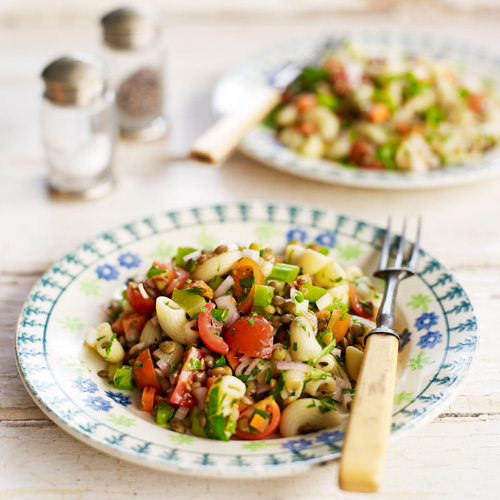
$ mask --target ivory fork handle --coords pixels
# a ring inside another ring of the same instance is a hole
[[[368,337],[349,420],[346,432],[340,461],[339,476],[339,484],[341,489],[349,491],[364,492],[376,492],[380,485],[384,469],[388,437],[390,432],[398,351],[399,344],[397,338],[391,335],[373,334]]]
[[[211,164],[219,164],[227,157],[238,144],[246,133],[263,119],[281,100],[281,92],[277,89],[267,85],[261,87],[254,92],[249,100],[236,110],[221,118],[210,127],[200,136],[194,142],[190,154],[191,158],[200,161]]]

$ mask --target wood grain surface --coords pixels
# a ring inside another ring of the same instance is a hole
[[[327,1],[303,2],[256,2],[252,15],[242,15],[235,2],[216,1],[217,9],[208,9],[206,2],[190,1],[183,10],[179,7],[164,8],[165,29],[170,42],[169,73],[169,108],[173,129],[168,141],[151,144],[120,143],[116,163],[119,185],[112,195],[92,203],[70,203],[49,199],[45,186],[45,167],[39,132],[40,70],[54,57],[77,47],[97,52],[100,40],[95,20],[112,2],[44,2],[0,2],[0,341],[0,499],[94,499],[103,498],[242,499],[360,499],[366,496],[339,492],[337,485],[337,463],[328,464],[306,474],[279,480],[215,480],[181,477],[137,467],[100,453],[65,434],[39,411],[20,382],[15,365],[13,342],[17,317],[29,290],[47,267],[80,243],[116,225],[158,212],[200,204],[254,199],[302,202],[332,208],[383,225],[388,215],[422,215],[424,222],[423,247],[451,268],[472,299],[479,320],[481,340],[478,355],[464,386],[433,422],[389,444],[386,475],[380,492],[370,498],[405,499],[498,499],[497,471],[500,464],[500,339],[496,315],[500,307],[500,178],[460,187],[413,193],[379,192],[338,187],[285,176],[237,154],[218,170],[185,160],[192,140],[211,123],[208,95],[221,72],[246,57],[284,40],[333,32],[388,29],[446,37],[484,46],[498,41],[498,19],[494,2],[478,2],[480,14],[468,16],[458,4],[474,10],[470,2],[440,2],[435,15],[428,16],[430,2],[417,2],[406,12],[392,2],[355,2],[342,12],[326,8]],[[372,14],[358,12],[364,7],[373,10]]]

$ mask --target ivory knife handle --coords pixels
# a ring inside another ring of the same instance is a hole
[[[374,334],[368,337],[364,357],[361,366],[350,416],[346,432],[340,461],[339,476],[339,484],[341,489],[349,491],[364,492],[376,492],[380,486],[385,464],[388,437],[390,432],[398,351],[399,344],[397,338],[391,335]]]
[[[261,87],[251,94],[250,99],[236,110],[226,115],[217,121],[195,140],[189,156],[193,159],[211,164],[219,164],[227,157],[238,144],[246,133],[263,119],[281,100],[281,92],[277,89],[267,85]]]

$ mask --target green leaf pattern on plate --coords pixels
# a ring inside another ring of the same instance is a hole
[[[347,261],[357,259],[361,256],[363,252],[362,248],[360,244],[347,244],[343,246],[337,245],[335,248],[338,252],[340,259]]]
[[[170,258],[174,255],[175,251],[173,246],[162,241],[156,245],[156,247],[146,256],[153,259],[166,260]]]
[[[90,296],[92,295],[97,296],[101,293],[101,281],[99,278],[95,278],[85,277],[80,282],[80,289],[85,295]]]
[[[428,365],[435,363],[424,353],[426,352],[422,351],[421,351],[416,358],[409,359],[407,366],[409,368],[413,371],[420,370],[425,366]]]
[[[57,320],[60,324],[62,328],[71,332],[72,333],[78,333],[84,328],[84,324],[81,319],[77,316],[72,317],[68,316]]]
[[[394,404],[398,405],[403,403],[404,402],[412,402],[414,398],[413,393],[405,391],[402,391],[394,396]]]
[[[411,300],[405,305],[414,309],[414,310],[421,309],[422,312],[429,312],[429,306],[432,301],[432,296],[420,293],[411,296]]]
[[[137,424],[136,419],[131,417],[127,417],[123,415],[116,415],[111,413],[107,415],[110,422],[115,425],[119,426],[128,427],[134,426]]]

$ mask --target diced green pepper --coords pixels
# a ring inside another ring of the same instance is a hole
[[[134,385],[134,381],[133,377],[132,366],[125,365],[120,368],[116,369],[113,380],[116,387],[123,390],[129,390],[133,389]]]
[[[298,275],[300,270],[299,266],[283,263],[277,263],[273,268],[270,275],[268,276],[268,280],[274,280],[289,283],[293,283]]]
[[[175,289],[172,294],[172,300],[175,302],[185,310],[189,317],[193,317],[200,312],[202,308],[206,306],[206,300],[201,296],[197,294],[189,292],[188,290],[181,290]]]
[[[212,315],[215,319],[219,321],[224,322],[228,319],[229,309],[225,308],[216,308],[211,310]]]
[[[307,300],[311,303],[315,303],[315,302],[327,293],[326,289],[306,283],[305,285],[301,285],[301,287],[306,288],[307,292],[304,297]]]
[[[216,275],[213,279],[208,282],[208,284],[214,291],[221,285],[224,280],[221,276]]]
[[[108,368],[108,377],[110,380],[114,380],[114,376],[116,372],[117,369],[122,367],[124,363],[120,362],[118,363],[110,364]]]
[[[178,250],[175,260],[176,265],[183,267],[185,267],[186,263],[184,260],[185,256],[197,250],[195,248],[185,247],[179,247]]]
[[[166,425],[172,418],[176,410],[174,408],[164,401],[158,405],[157,411],[156,422],[159,425]]]
[[[261,285],[255,285],[255,292],[253,301],[254,305],[264,307],[271,304],[272,300],[274,296],[274,288],[269,286]]]

